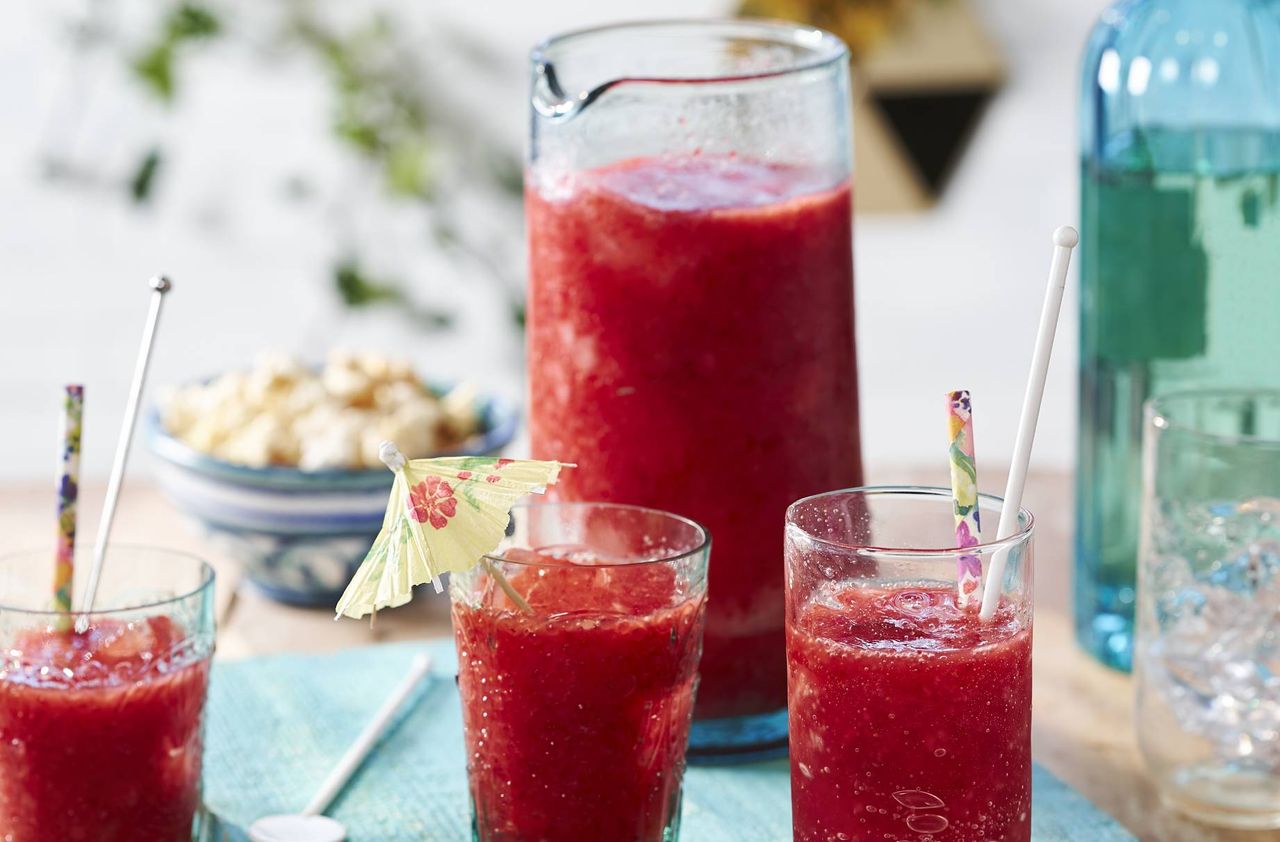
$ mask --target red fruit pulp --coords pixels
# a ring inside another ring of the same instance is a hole
[[[183,629],[164,616],[131,622],[100,620],[84,633],[32,630],[10,648],[23,654],[0,660],[0,838],[10,842],[43,842],[47,840],[99,842],[189,842],[199,801],[202,752],[202,715],[208,680],[208,660],[172,654],[187,635]]]
[[[802,496],[861,483],[854,350],[850,184],[825,182],[809,170],[724,156],[626,160],[555,184],[531,175],[526,200],[530,247],[529,353],[533,455],[578,463],[554,489],[561,499],[620,502],[658,507],[695,519],[712,532],[715,550],[697,713],[702,719],[780,710],[786,699],[783,615],[782,527],[786,506]]]
[[[789,704],[794,835],[796,842],[921,838],[942,842],[1023,841],[1030,840],[1031,784],[1031,631],[1028,623],[1005,606],[990,624],[955,606],[954,590],[934,588],[846,589],[823,591],[788,620]]]
[[[459,678],[477,833],[480,842],[658,842],[678,821],[685,746],[690,726],[704,606],[702,599],[682,602],[672,568],[658,563],[619,567],[570,566],[568,560],[543,557],[542,561],[566,566],[528,567],[508,577],[511,585],[529,602],[533,613],[523,613],[489,580],[474,605],[454,600],[453,621],[460,665]]]

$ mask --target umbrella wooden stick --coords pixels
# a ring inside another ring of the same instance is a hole
[[[524,613],[532,614],[533,610],[526,600],[516,591],[502,572],[488,557],[483,557],[482,562],[487,571],[505,593]]]

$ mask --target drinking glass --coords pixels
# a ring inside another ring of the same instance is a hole
[[[91,615],[52,612],[53,552],[22,552],[0,557],[0,839],[18,842],[83,839],[98,842],[189,842],[207,832],[201,801],[204,709],[214,640],[213,570],[198,558],[158,548],[113,546],[106,556],[97,602]],[[84,556],[76,566],[77,574],[88,572],[90,559]]]
[[[520,505],[513,510],[514,531],[502,546],[469,573],[452,575],[450,588],[473,811],[473,839],[479,842],[523,842],[527,840],[671,842],[678,837],[684,760],[692,714],[705,612],[709,538],[700,525],[672,514],[634,506],[588,503]]]
[[[577,462],[551,493],[561,499],[609,501],[657,507],[696,519],[716,537],[719,574],[712,585],[691,756],[738,757],[785,751],[786,729],[780,522],[790,501],[805,495],[861,482],[854,345],[849,78],[847,48],[831,34],[794,24],[739,20],[645,22],[564,34],[537,45],[532,54],[531,134],[525,184],[530,253],[528,324],[531,447],[535,457]]]
[[[1030,840],[1031,799],[1031,673],[1033,518],[1021,509],[1017,531],[1007,539],[956,550],[951,490],[913,487],[874,487],[832,492],[796,501],[786,515],[786,601],[793,824],[795,842],[931,838]],[[977,604],[957,606],[957,566],[961,556],[977,556],[987,577],[994,558],[1004,558],[997,609],[990,620],[980,620]],[[1002,500],[979,494],[979,508],[992,534]]]
[[[1144,513],[1140,545],[1137,653],[1137,725],[1141,750],[1164,798],[1176,808],[1207,822],[1241,828],[1280,828],[1280,391],[1212,390],[1178,393],[1147,402],[1144,450]]]

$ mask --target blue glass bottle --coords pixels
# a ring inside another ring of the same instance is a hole
[[[1083,68],[1081,107],[1082,168],[1080,390],[1075,589],[1077,634],[1082,645],[1106,664],[1130,669],[1136,553],[1141,501],[1140,447],[1142,404],[1149,396],[1209,385],[1280,385],[1280,0],[1122,0],[1104,13],[1088,41]]]

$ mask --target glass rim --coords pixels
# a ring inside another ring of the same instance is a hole
[[[711,534],[702,524],[690,518],[668,511],[651,507],[629,504],[600,501],[545,501],[539,502],[518,503],[512,507],[512,515],[521,510],[546,509],[592,509],[628,511],[656,515],[668,520],[677,521],[693,528],[699,540],[696,546],[665,557],[630,561],[615,561],[589,565],[593,569],[621,568],[674,562],[708,552],[711,544]],[[505,558],[493,551],[482,556],[487,561],[494,561],[531,568],[561,568],[563,564]]]
[[[190,552],[152,545],[121,543],[111,543],[107,557],[115,550],[154,552],[195,562],[199,566],[201,578],[199,584],[181,593],[170,597],[142,602],[132,605],[109,608],[96,608],[92,611],[76,610],[65,612],[50,608],[34,609],[9,604],[4,597],[0,597],[0,612],[28,615],[34,617],[60,617],[69,616],[77,618],[108,617],[115,615],[171,605],[193,597],[213,587],[216,579],[216,571],[208,561]],[[54,551],[41,548],[27,548],[0,553],[0,566],[23,557],[47,554],[53,559]]]
[[[1267,436],[1209,432],[1198,425],[1178,419],[1172,411],[1173,405],[1178,403],[1191,404],[1216,399],[1248,399],[1265,398],[1273,400],[1280,406],[1280,389],[1260,387],[1185,389],[1150,398],[1144,404],[1145,423],[1162,431],[1182,433],[1201,440],[1226,445],[1236,444],[1267,448],[1280,448],[1280,436]]]
[[[849,48],[839,37],[824,29],[795,22],[768,18],[666,18],[625,21],[569,30],[549,36],[537,42],[530,51],[530,59],[535,67],[555,64],[553,50],[575,41],[620,33],[669,28],[750,34],[781,44],[801,47],[811,54],[771,69],[740,73],[698,76],[624,75],[612,82],[675,84],[707,84],[745,81],[782,77],[822,68],[849,58]]]
[[[963,554],[984,555],[1008,550],[1028,540],[1034,532],[1036,518],[1027,508],[1020,506],[1018,512],[1022,525],[1016,533],[1005,538],[976,544],[969,547],[932,548],[888,547],[861,545],[822,537],[793,521],[793,513],[801,504],[829,497],[858,495],[864,497],[899,495],[921,498],[939,498],[951,502],[952,489],[936,486],[908,485],[876,485],[855,487],[824,492],[798,499],[787,507],[785,521],[786,527],[798,530],[807,538],[822,545],[858,554],[873,554],[879,556],[908,557],[944,557]],[[990,494],[980,493],[976,496],[980,502],[994,503],[997,509],[1003,506],[1003,498]]]

